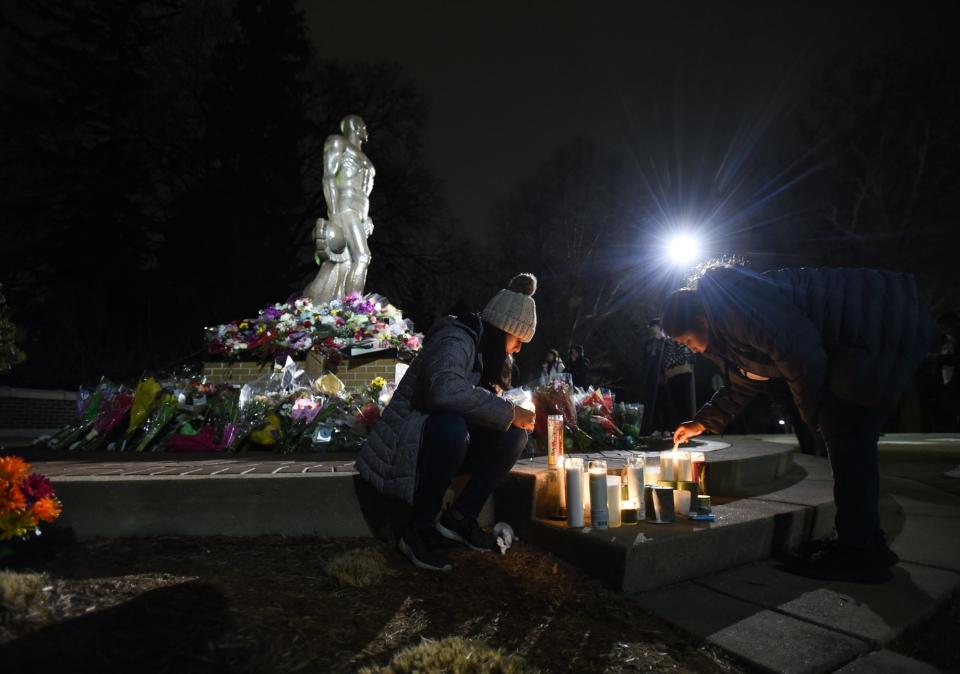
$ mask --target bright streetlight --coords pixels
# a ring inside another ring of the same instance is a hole
[[[667,250],[670,258],[674,264],[681,265],[688,265],[695,261],[700,256],[700,243],[695,237],[685,234],[677,234],[668,241]]]

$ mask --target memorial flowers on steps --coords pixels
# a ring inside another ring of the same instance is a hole
[[[250,357],[266,360],[287,354],[320,353],[337,362],[341,350],[353,347],[374,349],[381,348],[395,348],[401,351],[416,352],[420,347],[422,335],[415,332],[412,322],[404,318],[401,311],[377,294],[365,295],[351,294],[341,299],[315,305],[307,298],[299,298],[289,302],[269,305],[259,312],[259,317],[235,321],[206,329],[207,346],[211,353],[232,357]]]

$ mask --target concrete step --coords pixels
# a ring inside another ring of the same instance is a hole
[[[496,494],[496,519],[512,522],[521,538],[548,550],[625,593],[631,595],[764,559],[779,551],[793,549],[809,539],[828,535],[833,526],[832,482],[826,460],[784,453],[773,448],[762,448],[755,465],[767,464],[769,471],[780,472],[774,465],[790,467],[783,473],[762,485],[748,478],[760,476],[760,471],[742,470],[736,463],[753,460],[751,448],[760,441],[752,441],[708,454],[708,486],[728,484],[743,495],[714,496],[715,522],[697,522],[682,518],[672,524],[642,523],[604,530],[567,528],[564,522],[549,519],[548,514],[556,509],[554,475],[543,467],[519,466]],[[709,480],[719,473],[722,479],[715,483]],[[722,458],[723,452],[730,452],[731,458]],[[719,465],[726,472],[713,471]]]

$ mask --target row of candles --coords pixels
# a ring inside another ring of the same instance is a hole
[[[565,457],[561,471],[560,508],[566,511],[567,526],[577,528],[585,527],[585,514],[589,509],[592,528],[602,529],[637,523],[642,516],[651,522],[665,523],[674,521],[676,513],[710,515],[711,501],[705,487],[705,461],[703,452],[674,451],[661,452],[658,456],[634,456],[626,458],[624,470],[618,475],[609,475],[606,460],[590,460],[585,468],[583,459],[579,457]]]

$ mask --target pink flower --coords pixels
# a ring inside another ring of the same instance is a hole
[[[32,502],[42,498],[51,497],[54,495],[52,486],[48,478],[40,474],[34,473],[27,476],[21,485],[21,490],[28,500]]]
[[[415,334],[406,339],[405,344],[406,347],[412,350],[419,350],[421,345],[420,340],[419,334]]]

